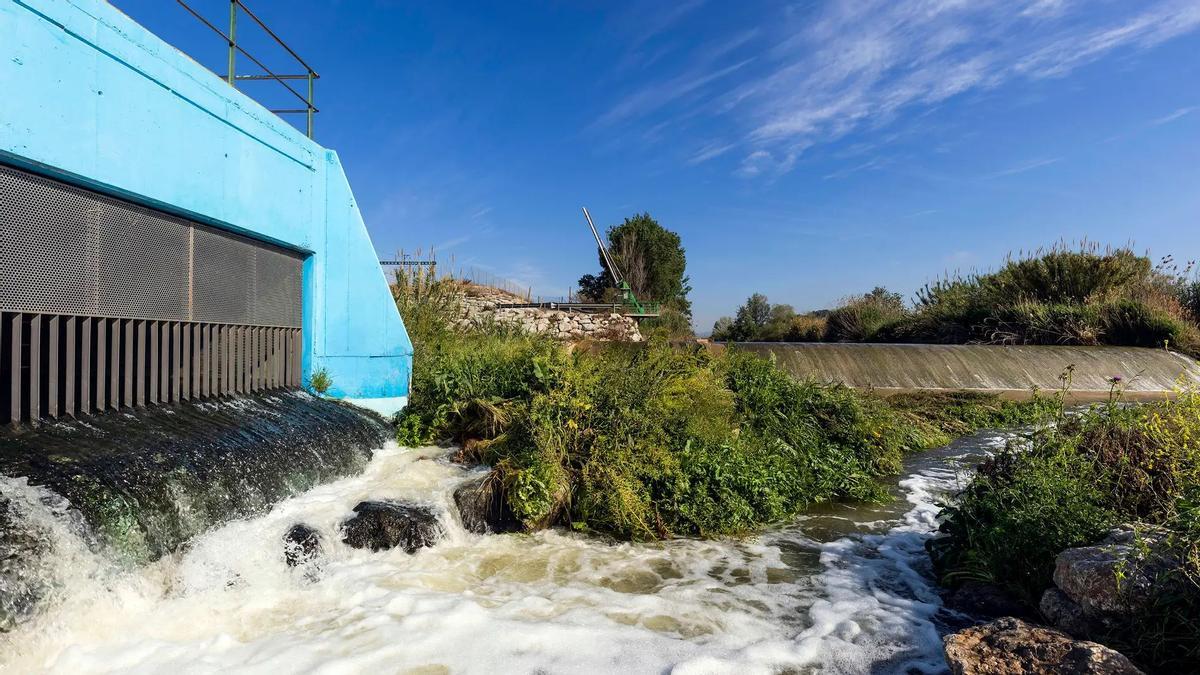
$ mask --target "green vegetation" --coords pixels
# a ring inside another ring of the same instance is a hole
[[[1009,260],[996,272],[950,277],[921,288],[912,307],[907,307],[898,295],[879,287],[867,294],[850,298],[833,311],[808,315],[806,331],[769,329],[762,323],[748,337],[736,321],[722,320],[714,327],[714,338],[732,340],[801,340],[942,343],[1116,345],[1169,348],[1200,356],[1200,286],[1189,263],[1181,272],[1169,257],[1156,264],[1126,248],[1105,250],[1089,243],[1073,248],[1064,245]],[[823,330],[816,324],[823,318]]]
[[[1188,661],[1193,665],[1200,660],[1200,634],[1195,629],[1194,618],[1200,615],[1200,393],[1187,390],[1175,400],[1135,407],[1120,406],[1115,400],[1029,436],[1027,442],[1003,452],[983,464],[975,478],[945,511],[944,537],[932,549],[948,583],[971,579],[998,583],[1035,609],[1042,592],[1050,586],[1056,554],[1067,548],[1095,544],[1115,525],[1132,522],[1168,528],[1171,542],[1186,562],[1183,569],[1162,583],[1173,590],[1130,626],[1123,626],[1111,636],[1111,643],[1135,658],[1168,672]]]
[[[329,390],[332,385],[332,379],[326,368],[318,368],[310,376],[307,388],[318,395],[323,395]]]
[[[686,274],[686,255],[679,235],[663,227],[646,212],[625,219],[623,223],[609,228],[606,234],[609,252],[638,299],[644,302],[658,302],[664,304],[664,316],[659,320],[646,322],[648,328],[664,327],[678,332],[679,317],[684,317],[690,335],[691,304],[686,295],[691,291]],[[598,251],[602,269],[598,275],[586,274],[578,280],[580,296],[595,302],[617,301],[614,278]]]
[[[1056,402],[1043,398],[1020,404],[980,395],[912,396],[887,400],[857,393],[847,388],[793,380],[771,362],[736,350],[711,352],[693,343],[682,347],[657,338],[646,344],[585,343],[572,348],[499,325],[461,333],[422,317],[412,321],[417,353],[409,406],[399,420],[398,441],[408,446],[450,441],[461,446],[461,460],[490,464],[501,484],[506,505],[528,530],[558,525],[630,539],[737,534],[792,516],[816,502],[838,499],[876,499],[884,494],[878,478],[898,472],[903,454],[941,445],[976,428],[1032,421],[1055,414]],[[410,279],[395,286],[401,306],[420,312],[443,295],[436,280],[416,284]],[[410,295],[426,299],[422,310]]]

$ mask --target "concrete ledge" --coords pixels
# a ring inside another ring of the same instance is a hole
[[[1184,387],[1200,386],[1200,361],[1161,349],[1123,347],[955,345],[826,343],[738,343],[731,347],[774,358],[781,367],[798,377],[842,383],[854,388],[869,389],[884,395],[918,391],[973,391],[999,394],[1007,398],[1028,398],[1034,390],[1049,394],[1063,387],[1059,377],[1068,367],[1073,366],[1069,400],[1080,402],[1107,400],[1110,390],[1110,377],[1121,376],[1124,400],[1144,400],[1170,397]]]
[[[349,398],[341,399],[343,402],[372,411],[388,419],[390,419],[406,407],[408,400],[408,396],[401,396],[399,397],[375,398]]]

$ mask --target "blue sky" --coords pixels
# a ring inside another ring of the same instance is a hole
[[[578,207],[586,205],[603,226],[644,210],[681,235],[687,250],[697,328],[702,332],[756,291],[806,311],[882,284],[907,294],[946,271],[992,267],[1011,251],[1083,238],[1188,258],[1200,255],[1200,0],[852,0],[821,2],[693,0],[629,3],[601,1],[450,2],[249,0],[249,5],[319,71],[317,141],[339,152],[379,253],[436,245],[442,258],[489,270],[548,295],[560,295],[599,264]],[[223,72],[224,46],[174,3],[161,0],[114,0],[115,5],[201,62]],[[188,0],[220,25],[228,11],[224,0]],[[283,69],[286,61],[264,43],[250,42],[251,50]],[[267,99],[270,86],[250,84]]]

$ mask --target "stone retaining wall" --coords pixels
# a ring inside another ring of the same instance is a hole
[[[455,324],[463,328],[491,321],[516,325],[527,332],[545,334],[564,341],[592,340],[641,342],[642,338],[636,320],[617,313],[593,313],[535,308],[506,308],[499,305],[529,302],[524,298],[501,290],[463,282],[459,296],[459,314]]]

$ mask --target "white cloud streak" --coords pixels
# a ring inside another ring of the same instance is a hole
[[[674,74],[632,91],[599,118],[598,124],[628,122],[650,113],[673,112],[686,101],[686,115],[695,115],[697,106],[736,129],[721,146],[707,145],[690,151],[688,164],[699,163],[739,148],[743,154],[737,174],[750,177],[789,171],[806,148],[838,139],[853,131],[883,127],[908,110],[927,110],[959,95],[988,91],[1015,80],[1057,78],[1113,54],[1135,54],[1200,28],[1200,0],[1145,0],[1097,4],[1071,0],[834,0],[813,9],[792,9],[760,30],[734,34],[727,44],[698,49],[689,63]]]

